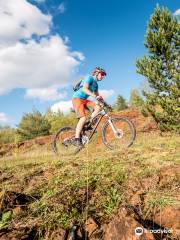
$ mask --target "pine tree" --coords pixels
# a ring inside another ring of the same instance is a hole
[[[126,101],[123,97],[124,96],[118,95],[117,99],[114,105],[114,109],[117,111],[120,111],[126,109],[128,107]]]
[[[45,119],[45,115],[44,117],[39,111],[35,110],[34,109],[32,113],[25,113],[22,118],[20,123],[19,124],[17,129],[17,133],[20,137],[20,140],[26,140],[31,139],[36,137],[41,136],[49,135],[49,131],[51,127],[50,123]]]
[[[142,98],[136,89],[133,89],[130,94],[129,105],[131,107],[140,107],[142,106],[144,102]]]
[[[180,132],[180,25],[176,17],[172,16],[168,9],[161,8],[157,6],[148,24],[147,31],[145,38],[145,46],[148,50],[148,54],[141,59],[137,60],[136,64],[137,68],[137,72],[145,76],[152,91],[148,92],[144,91],[143,94],[146,98],[146,106],[148,110],[152,115],[158,124],[159,128],[162,130],[175,130]]]

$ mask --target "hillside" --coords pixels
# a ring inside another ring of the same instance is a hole
[[[7,156],[11,156],[15,154],[15,155],[19,153],[24,153],[32,150],[43,146],[46,145],[50,147],[52,140],[53,135],[52,137],[51,135],[49,136],[36,138],[28,141],[20,142],[12,144],[1,144],[0,142],[0,157]],[[115,113],[113,112],[112,116],[125,116],[132,120],[134,124],[136,127],[137,132],[146,132],[157,131],[157,128],[155,122],[149,117],[147,118],[143,117],[139,110],[135,108],[131,109],[128,109],[121,112],[117,112]],[[100,137],[98,142],[102,143]]]
[[[51,137],[37,139],[15,146],[11,145],[11,149],[2,155],[0,162],[0,180],[1,184],[0,203],[1,218],[0,225],[0,239],[18,239],[72,240],[75,233],[75,239],[105,240],[156,239],[178,239],[180,232],[180,204],[179,184],[180,176],[180,139],[179,135],[166,134],[160,135],[151,119],[144,119],[138,111],[134,110],[121,113],[130,117],[136,125],[137,131],[137,138],[133,146],[128,149],[120,151],[110,151],[104,147],[98,137],[81,152],[76,156],[59,158],[53,154],[50,147]],[[137,226],[144,229],[144,234],[137,238],[134,232]],[[154,233],[150,230],[169,228],[169,233]],[[6,150],[9,146],[1,146],[1,152]]]

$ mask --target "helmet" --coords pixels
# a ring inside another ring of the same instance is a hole
[[[107,75],[105,70],[100,67],[96,67],[93,71],[93,75],[98,72],[98,73],[102,73],[105,77]]]

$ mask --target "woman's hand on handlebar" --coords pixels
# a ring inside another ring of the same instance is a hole
[[[98,95],[97,97],[96,95],[96,99],[101,102],[104,102],[104,100],[102,96]]]

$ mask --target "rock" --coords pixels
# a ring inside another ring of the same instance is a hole
[[[169,229],[173,231],[172,232],[173,237],[180,237],[180,208],[173,206],[168,206],[164,208],[157,214],[155,214],[154,218],[154,222],[155,222],[159,225]]]
[[[142,225],[137,222],[128,212],[125,208],[121,208],[118,212],[114,217],[110,223],[105,227],[104,232],[104,240],[138,240],[136,239],[143,240],[155,240],[154,236],[148,230],[144,229]],[[138,236],[135,234],[135,229],[138,227],[142,228],[144,232],[143,231],[142,235]]]
[[[160,188],[165,188],[170,187],[171,189],[173,181],[179,182],[180,180],[180,167],[179,165],[175,165],[173,166],[168,166],[163,168],[160,173],[159,178],[160,178],[159,180],[159,184]]]
[[[0,239],[3,240],[18,240],[22,239],[20,240],[31,239],[36,239],[35,237],[37,236],[37,232],[36,228],[32,227],[31,228],[25,227],[18,227],[20,228],[8,229],[3,232],[0,232]]]
[[[14,208],[13,211],[13,215],[17,215],[15,216],[22,214],[24,210],[24,207],[20,206],[18,206]]]
[[[144,196],[145,193],[143,191],[139,191],[134,194],[132,196],[129,201],[129,203],[133,206],[137,206],[142,204]]]
[[[7,210],[8,209],[12,209],[18,206],[23,205],[23,206],[28,204],[35,200],[32,196],[19,192],[11,191],[2,191],[0,194],[0,200],[1,204],[0,207],[0,211],[3,212]]]
[[[89,218],[86,223],[85,226],[85,230],[88,234],[88,238],[89,237],[98,229],[98,226],[92,218]]]
[[[66,231],[62,229],[59,229],[55,231],[50,234],[47,234],[44,238],[44,240],[64,240],[66,235]]]
[[[92,240],[96,240],[103,239],[103,229],[101,228],[96,230],[95,229],[95,233],[94,231],[89,239]]]

